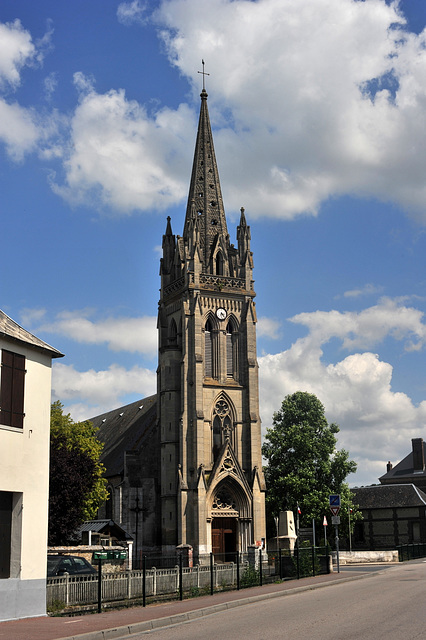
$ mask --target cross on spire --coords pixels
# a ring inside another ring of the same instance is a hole
[[[198,71],[198,73],[203,75],[203,91],[205,91],[205,76],[210,74],[205,72],[204,70],[205,64],[204,60],[202,58],[203,71]]]

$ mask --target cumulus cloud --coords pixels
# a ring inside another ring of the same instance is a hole
[[[415,34],[405,31],[405,20],[396,2],[341,0],[259,0],[255,3],[244,0],[175,0],[163,2],[156,16],[171,62],[193,82],[194,90],[199,91],[199,78],[194,67],[194,59],[203,57],[209,66],[208,90],[211,95],[211,113],[217,128],[215,140],[223,176],[232,176],[232,185],[224,179],[224,195],[228,205],[235,209],[249,197],[253,213],[286,218],[308,212],[316,214],[321,203],[330,196],[348,193],[394,201],[424,217],[425,188],[422,169],[426,161],[426,114],[423,106],[426,95],[426,33]],[[205,11],[208,3],[209,21],[205,22]]]
[[[300,390],[314,393],[324,403],[328,420],[337,422],[341,428],[338,445],[347,449],[359,465],[358,473],[348,479],[353,485],[374,483],[384,473],[387,460],[397,462],[408,453],[410,438],[419,436],[426,419],[426,400],[416,406],[407,393],[396,391],[392,385],[393,367],[370,349],[390,338],[406,350],[413,341],[419,347],[424,346],[425,329],[422,312],[406,304],[407,300],[383,298],[375,305],[359,312],[316,311],[297,315],[289,320],[308,329],[308,334],[298,339],[286,351],[260,356],[260,408],[264,430],[271,424],[273,413],[279,409],[281,400],[288,394]],[[154,370],[138,367],[130,369],[114,364],[104,371],[79,371],[74,367],[56,361],[53,370],[53,397],[64,402],[75,419],[83,419],[126,403],[130,393],[141,397],[155,393],[156,376]],[[111,350],[134,351],[153,356],[157,352],[155,318],[108,318],[104,320],[92,320],[93,311],[59,313],[54,322],[42,324],[37,331],[61,333],[71,339],[88,344],[106,343]],[[339,358],[338,354],[331,362],[324,357],[324,346],[333,338],[349,353]],[[44,309],[24,310],[27,323],[39,323],[45,321]],[[266,318],[263,323],[264,333],[273,337],[278,326]]]
[[[192,140],[195,126],[195,114],[185,105],[180,105],[177,110],[163,108],[150,115],[145,108],[134,101],[127,99],[123,90],[112,90],[104,94],[99,94],[94,90],[92,81],[80,73],[75,75],[75,83],[80,92],[80,101],[72,118],[71,133],[72,144],[65,160],[66,184],[53,183],[54,191],[74,203],[89,201],[96,207],[107,207],[127,213],[135,209],[163,209],[181,200],[185,196],[184,175],[189,173],[191,152],[188,137]]]
[[[9,157],[16,162],[21,162],[27,153],[37,150],[42,154],[49,145],[48,139],[58,134],[58,122],[61,118],[57,114],[41,115],[33,108],[22,107],[17,101],[11,101],[7,92],[15,91],[21,83],[21,71],[26,66],[40,65],[47,51],[51,45],[51,37],[53,32],[50,26],[44,36],[34,44],[30,33],[24,28],[18,19],[10,23],[0,23],[0,89],[5,95],[0,98],[0,139],[4,144]]]
[[[340,312],[335,310],[324,312],[320,311],[298,314],[289,320],[295,323],[309,327],[311,338],[319,343],[324,343],[332,337],[340,338],[345,349],[362,348],[369,348],[381,342],[388,336],[405,341],[405,349],[409,351],[422,348],[426,337],[426,326],[422,321],[424,313],[416,308],[402,305],[398,300],[383,297],[378,304],[359,312]]]
[[[59,334],[80,343],[93,344],[107,344],[109,349],[113,351],[124,351],[152,356],[157,352],[157,341],[156,318],[147,316],[137,318],[115,317],[95,321],[90,319],[91,311],[64,311],[56,316],[54,322],[47,322],[38,327],[36,331]]]
[[[75,420],[85,419],[117,407],[122,403],[122,397],[128,394],[136,394],[143,398],[156,392],[156,375],[154,371],[139,367],[134,367],[129,370],[117,365],[111,365],[107,370],[99,371],[92,370],[80,372],[72,366],[55,362],[52,373],[52,397],[54,401],[59,399],[65,406],[65,410],[71,413]]]
[[[399,340],[410,340],[413,332],[424,333],[420,312],[389,301],[384,301],[378,305],[362,312],[355,317],[350,313],[337,316],[335,311],[303,314],[303,324],[309,328],[309,333],[306,337],[298,339],[288,350],[259,358],[261,412],[264,428],[270,426],[273,413],[279,409],[281,400],[288,394],[300,390],[314,393],[324,404],[328,420],[340,424],[339,446],[348,449],[352,458],[358,461],[359,469],[356,475],[349,478],[349,482],[360,484],[377,482],[378,477],[386,471],[385,465],[387,460],[398,461],[410,451],[410,438],[418,437],[426,419],[426,402],[415,405],[407,394],[392,390],[393,367],[390,363],[382,361],[378,355],[369,351],[353,353],[334,363],[328,364],[324,361],[322,346],[332,338],[339,338],[343,347],[353,347],[364,340],[363,334],[367,327],[379,327],[384,320],[382,331],[371,331],[366,341],[373,345],[389,336]],[[363,318],[368,317],[370,322],[364,323]]]
[[[331,197],[348,194],[395,202],[424,222],[426,193],[423,175],[426,156],[426,32],[409,33],[398,2],[342,0],[164,0],[149,18],[156,24],[170,62],[192,84],[194,96],[200,92],[200,80],[194,60],[203,58],[207,61],[209,104],[227,211],[238,211],[242,202],[250,201],[250,217],[268,216],[289,219],[305,213],[317,215],[322,203]],[[152,110],[126,97],[124,90],[116,87],[104,93],[96,93],[94,80],[77,71],[74,80],[80,96],[72,117],[67,139],[52,139],[41,155],[44,159],[63,157],[63,172],[50,181],[55,192],[73,204],[86,204],[125,215],[135,210],[162,210],[183,201],[187,192],[198,99],[175,109],[164,107]],[[42,59],[52,31],[36,44],[18,20],[1,26],[5,50],[0,49],[0,84],[13,89],[20,84],[22,67]],[[13,127],[4,126],[0,133],[12,158],[19,160],[39,145],[44,127],[31,112],[5,102],[2,107]],[[140,0],[118,4],[117,17],[123,23],[146,23],[148,5]],[[46,93],[54,90],[55,77],[47,78]]]
[[[35,119],[34,114],[31,110],[23,108],[18,103],[9,104],[0,97],[0,138],[3,142],[9,155],[14,161],[18,162],[22,161],[26,153],[34,151],[41,137],[41,133]]]
[[[15,89],[21,82],[20,71],[24,66],[32,63],[36,57],[37,52],[32,40],[31,34],[24,29],[19,19],[17,19],[13,22],[9,23],[0,23],[0,88],[7,84]]]
[[[281,323],[273,318],[259,317],[257,325],[257,337],[265,337],[273,339],[277,339],[280,337],[280,333]]]
[[[129,26],[135,23],[144,24],[146,17],[147,5],[139,0],[134,0],[131,2],[124,2],[120,3],[117,9],[117,18],[120,23],[126,26]]]

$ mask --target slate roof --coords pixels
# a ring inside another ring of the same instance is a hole
[[[88,531],[100,533],[105,532],[111,534],[120,540],[133,539],[129,534],[112,520],[107,519],[103,520],[97,520],[87,521],[82,524],[78,529],[79,533],[84,533],[82,532]]]
[[[417,478],[426,478],[426,470],[422,471],[414,471],[413,456],[412,450],[408,455],[384,475],[379,478],[380,483],[384,483],[393,481],[395,482],[402,477],[406,478],[411,476],[413,480]],[[426,460],[426,442],[423,442],[424,455]]]
[[[125,451],[139,451],[144,441],[155,428],[157,419],[157,396],[153,395],[90,419],[94,426],[98,428],[97,437],[105,445],[100,459],[107,469],[107,477],[122,475],[124,470]]]
[[[392,484],[388,485],[381,485],[351,489],[354,496],[354,503],[359,505],[359,509],[371,509],[409,507],[421,506],[426,507],[426,494],[422,491],[412,484]]]
[[[63,357],[63,354],[42,340],[38,338],[23,328],[8,316],[0,309],[0,336],[16,342],[24,343],[25,345],[30,346],[47,353],[53,358]]]

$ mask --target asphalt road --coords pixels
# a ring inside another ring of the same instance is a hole
[[[290,638],[294,640],[390,640],[413,640],[426,638],[426,561],[399,565],[359,580],[332,585],[324,589],[296,593],[271,600],[267,600],[214,614],[185,623],[125,637],[135,640],[151,636],[156,640],[217,640],[224,637],[231,637],[236,640],[266,640]]]

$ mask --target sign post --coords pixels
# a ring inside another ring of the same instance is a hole
[[[324,534],[324,542],[325,548],[327,545],[327,525],[328,525],[326,516],[325,515],[323,520]]]
[[[127,559],[127,551],[106,551],[105,549],[102,551],[95,551],[93,554],[93,561],[97,561],[98,565],[98,613],[101,613],[102,609],[102,563],[107,560],[119,559],[123,560]]]
[[[332,522],[335,526],[335,538],[336,548],[337,570],[340,574],[339,553],[339,543],[338,526],[340,523],[340,517],[338,516],[341,506],[340,494],[331,494],[329,497],[329,505],[333,516],[332,518]]]

